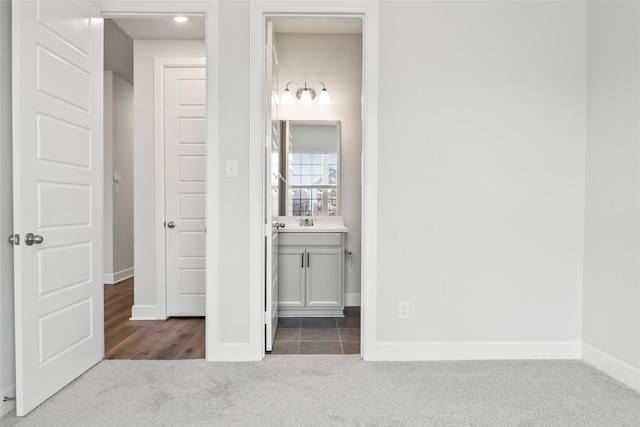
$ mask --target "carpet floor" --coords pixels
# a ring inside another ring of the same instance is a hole
[[[579,361],[475,361],[453,362],[362,362],[359,356],[288,356],[268,356],[263,362],[210,363],[200,360],[176,361],[142,361],[104,360],[25,417],[8,414],[0,420],[2,426],[555,426],[640,426],[640,394]]]

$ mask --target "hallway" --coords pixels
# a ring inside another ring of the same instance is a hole
[[[130,319],[133,300],[134,278],[129,278],[112,285],[104,285],[105,323],[105,359],[160,360],[203,359],[205,354],[205,318],[170,318],[166,320],[152,320],[134,321]]]

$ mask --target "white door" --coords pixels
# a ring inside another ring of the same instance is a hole
[[[271,351],[277,328],[278,316],[278,223],[274,221],[279,204],[279,146],[278,142],[280,127],[277,118],[278,89],[277,78],[277,58],[273,35],[273,22],[267,22],[266,46],[265,99],[266,106],[265,111],[265,228],[265,251],[266,255],[265,263],[266,267],[265,288],[266,297],[265,302],[265,326],[266,351]]]
[[[165,75],[165,204],[165,213],[167,316],[205,316],[205,175],[206,107],[206,72],[204,66],[195,68],[165,68]]]
[[[103,22],[96,7],[89,1],[14,1],[12,6],[13,80],[13,128],[14,232],[20,236],[19,244],[14,243],[15,269],[16,365],[17,414],[23,416],[99,361],[103,355],[102,220],[102,106]]]

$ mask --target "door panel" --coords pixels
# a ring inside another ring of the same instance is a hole
[[[306,305],[310,307],[317,306],[335,306],[337,307],[342,305],[342,259],[344,255],[342,249],[311,248],[307,248],[306,298]]]
[[[265,101],[266,105],[265,112],[265,149],[264,156],[265,166],[264,188],[265,210],[265,337],[265,351],[271,351],[273,347],[273,342],[277,330],[278,316],[278,227],[274,221],[279,203],[279,181],[278,177],[279,153],[279,142],[277,114],[278,102],[277,70],[278,66],[275,43],[273,35],[273,22],[267,22],[266,36]]]
[[[290,248],[284,247],[279,249],[279,306],[284,308],[287,307],[305,307],[305,275],[306,271],[305,264],[305,248]]]
[[[20,245],[14,246],[15,284],[17,414],[24,415],[99,361],[103,355],[103,298],[101,254],[102,242],[101,208],[102,204],[102,49],[103,23],[97,8],[90,2],[77,3],[70,1],[33,1],[12,2],[13,83],[14,229],[21,237]],[[26,233],[43,237],[41,243],[27,244]]]
[[[165,212],[167,224],[174,222],[176,227],[166,227],[166,272],[167,294],[167,316],[205,316],[205,189],[206,171],[205,167],[206,115],[206,83],[204,67],[191,67],[187,68],[165,68],[165,201],[166,205]]]

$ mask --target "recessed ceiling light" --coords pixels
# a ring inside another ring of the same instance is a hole
[[[174,17],[174,21],[178,22],[179,23],[184,23],[190,20],[190,18],[182,16],[176,16],[178,17]]]

